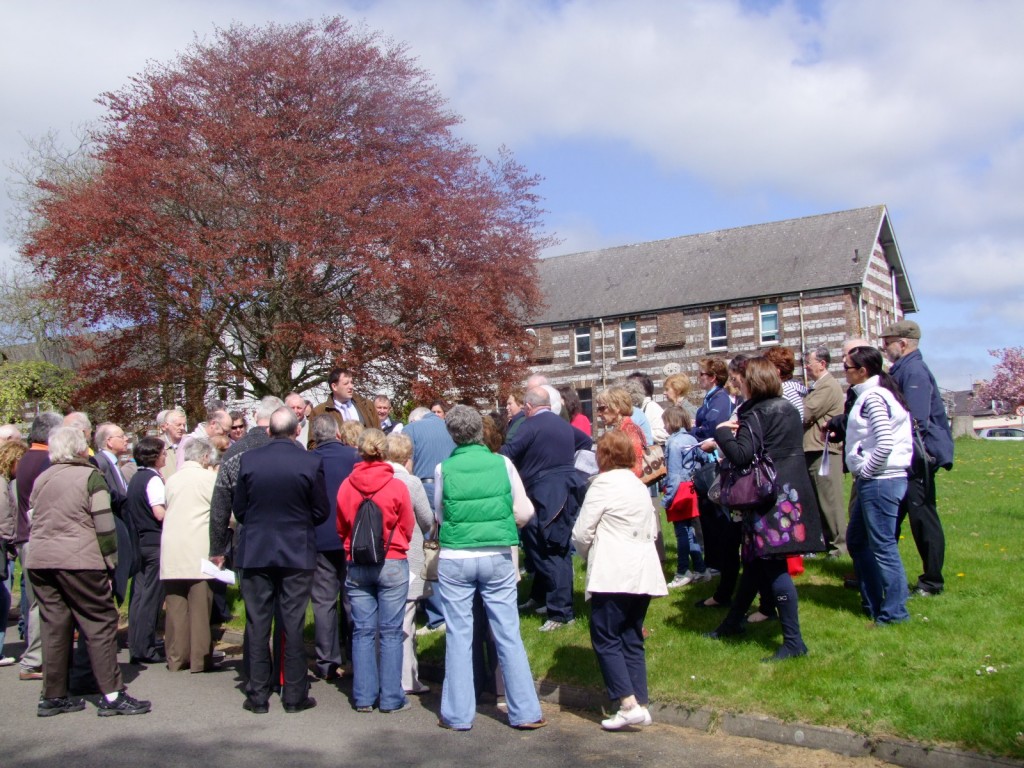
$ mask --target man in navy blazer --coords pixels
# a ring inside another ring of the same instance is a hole
[[[244,709],[260,714],[268,712],[272,668],[269,647],[271,625],[276,610],[284,631],[284,683],[281,694],[285,712],[292,713],[313,707],[317,703],[309,696],[302,633],[316,565],[316,526],[328,519],[329,510],[322,459],[303,450],[295,441],[300,426],[293,412],[285,406],[272,413],[269,426],[271,442],[242,454],[233,500],[233,511],[241,526],[236,564],[243,572],[241,588],[246,610],[246,648],[250,672]]]

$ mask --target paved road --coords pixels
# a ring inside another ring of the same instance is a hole
[[[41,683],[18,680],[18,666],[0,669],[0,699],[3,703],[0,768],[99,768],[126,766],[133,768],[206,765],[227,768],[297,768],[305,766],[474,766],[529,766],[533,768],[651,766],[794,768],[874,768],[883,764],[871,758],[846,758],[827,752],[790,747],[659,724],[637,733],[607,733],[600,730],[596,716],[544,706],[549,727],[529,734],[512,730],[494,707],[482,704],[472,732],[456,733],[437,728],[438,695],[432,694],[415,699],[413,709],[397,714],[358,714],[349,706],[350,683],[314,682],[311,692],[320,704],[312,711],[286,715],[274,696],[269,714],[258,716],[242,710],[238,657],[230,657],[221,670],[205,674],[169,673],[163,666],[131,667],[122,651],[122,668],[132,696],[153,700],[153,712],[143,716],[99,718],[92,702],[85,711],[42,719],[34,714]]]

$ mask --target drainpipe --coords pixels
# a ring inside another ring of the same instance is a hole
[[[601,378],[602,376],[602,388],[607,388],[607,382],[606,354],[605,341],[605,327],[603,318],[599,319],[601,331],[602,361]]]
[[[803,294],[801,291],[798,295],[799,318],[800,330],[800,339],[801,361],[806,350],[806,337],[804,323],[804,315]],[[805,367],[801,364],[803,383],[806,388],[808,381],[807,372]]]

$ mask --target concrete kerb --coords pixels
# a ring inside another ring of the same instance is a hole
[[[765,716],[732,713],[704,707],[694,709],[677,705],[652,703],[650,707],[655,722],[696,729],[706,733],[717,732],[779,744],[826,750],[847,757],[872,757],[905,768],[1024,768],[1024,762],[1008,758],[987,756],[968,751],[942,747],[932,747],[908,741],[885,737],[870,737],[839,728],[785,722]],[[564,708],[599,713],[605,710],[608,700],[603,692],[585,687],[540,680],[535,683],[541,701]],[[420,663],[420,677],[435,683],[443,683],[444,671],[443,665]],[[241,646],[242,634],[229,630],[224,632],[221,642]]]

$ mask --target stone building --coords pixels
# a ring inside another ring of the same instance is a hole
[[[883,327],[918,309],[885,205],[864,208],[549,258],[539,262],[539,272],[545,307],[531,319],[529,332],[537,337],[531,365],[558,386],[570,384],[578,390],[589,415],[593,392],[636,370],[647,373],[654,380],[658,399],[665,376],[681,371],[690,374],[696,387],[696,362],[706,356],[730,357],[780,344],[800,350],[823,345],[832,351],[834,373],[841,373],[840,352],[845,339],[861,335],[875,343]],[[703,393],[693,392],[695,403]]]

